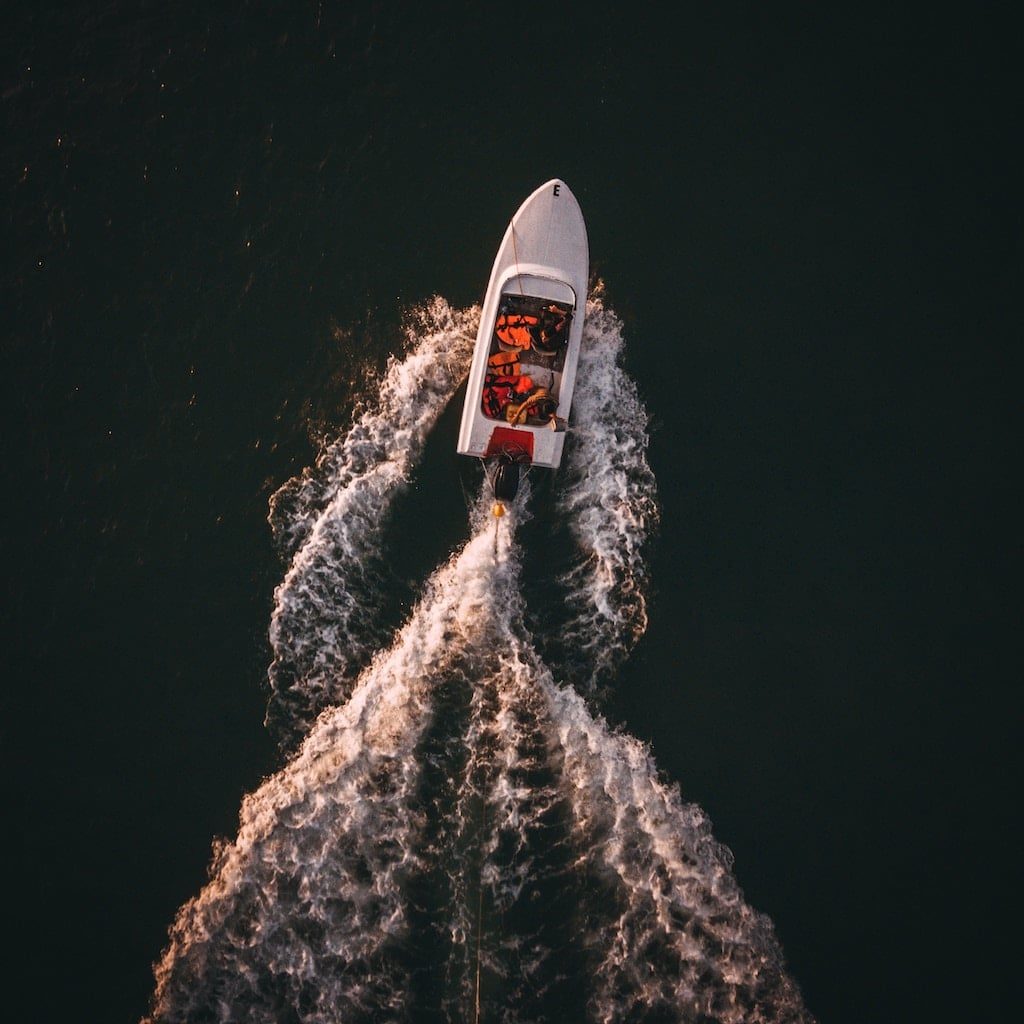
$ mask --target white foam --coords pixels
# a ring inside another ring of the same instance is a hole
[[[408,993],[407,971],[392,952],[408,926],[403,884],[420,866],[416,845],[424,822],[412,803],[422,770],[415,750],[431,720],[431,690],[458,652],[477,646],[506,612],[497,597],[508,574],[509,528],[494,536],[482,501],[474,512],[477,534],[426,586],[426,595],[390,649],[373,658],[346,704],[323,712],[292,761],[243,801],[237,839],[216,846],[208,885],[181,909],[171,930],[169,947],[157,967],[152,1021],[186,1021],[202,1011],[204,1019],[274,1021],[277,1006],[291,1007],[302,1021],[345,1020],[347,1013],[368,1011],[385,1016],[400,1012]]]
[[[237,839],[216,846],[209,884],[178,913],[157,976],[152,1021],[318,1022],[409,1018],[474,1019],[478,950],[485,1020],[588,1019],[606,1024],[644,1019],[716,1021],[720,1024],[811,1021],[783,964],[771,923],[748,906],[735,880],[730,852],[715,841],[704,813],[659,776],[649,749],[592,715],[580,693],[555,681],[524,624],[520,556],[513,537],[530,501],[528,484],[500,523],[490,518],[484,495],[471,510],[471,541],[427,582],[423,598],[390,646],[374,655],[351,686],[362,642],[353,615],[371,599],[356,586],[379,538],[379,526],[458,373],[441,378],[427,363],[461,344],[459,333],[474,313],[441,312],[442,328],[421,338],[405,361],[390,366],[378,405],[362,413],[351,433],[322,459],[294,535],[300,540],[274,610],[275,665],[292,664],[312,707],[329,700],[291,762],[244,800]],[[578,434],[559,505],[581,547],[581,557],[565,581],[577,612],[569,638],[597,637],[588,649],[587,686],[623,658],[646,625],[642,547],[658,512],[646,456],[646,415],[620,364],[622,325],[597,299],[588,306],[588,356],[580,371]],[[419,984],[424,971],[441,973],[439,992]]]
[[[512,575],[502,599],[503,616],[495,638],[475,651],[477,669],[463,744],[468,755],[460,777],[450,853],[451,915],[448,927],[452,939],[446,972],[448,992],[443,1004],[447,1019],[473,1020],[480,988],[485,1008],[481,1018],[513,1021],[546,1019],[567,979],[558,958],[572,908],[552,906],[551,889],[562,885],[567,868],[565,852],[551,849],[558,830],[559,793],[557,763],[547,706],[536,680],[540,665],[525,633],[517,576]],[[518,573],[520,563],[513,547],[508,566]]]
[[[565,480],[559,486],[558,507],[579,547],[579,558],[562,580],[569,590],[567,605],[574,611],[562,634],[567,648],[585,656],[587,675],[577,681],[591,687],[608,679],[647,628],[645,544],[658,519],[655,481],[647,460],[648,418],[636,386],[620,365],[624,347],[623,324],[613,312],[605,307],[599,290],[588,302]]]
[[[783,969],[782,956],[769,919],[749,908],[732,874],[732,854],[712,837],[709,820],[697,805],[683,802],[678,786],[661,780],[650,752],[636,739],[613,731],[589,712],[581,696],[542,677],[563,754],[563,770],[581,856],[580,867],[607,886],[610,900],[597,908],[587,942],[597,954],[591,1001],[592,1018],[605,1024],[643,1019],[646,1013],[659,1011],[668,1019],[717,1021],[726,1024],[810,1021],[796,987]]]
[[[347,434],[323,450],[315,467],[284,485],[272,498],[270,520],[295,554],[276,592],[269,634],[274,656],[269,672],[271,694],[268,715],[293,736],[301,736],[319,711],[346,698],[357,671],[384,639],[375,627],[379,593],[377,574],[383,533],[393,503],[408,483],[410,472],[420,458],[428,434],[468,368],[479,309],[454,310],[440,297],[409,314],[407,327],[409,349],[402,359],[391,358],[383,379],[371,389]]]

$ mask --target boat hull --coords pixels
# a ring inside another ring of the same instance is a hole
[[[505,454],[535,466],[557,469],[562,457],[582,339],[589,261],[586,230],[579,204],[565,183],[555,178],[538,188],[522,205],[510,222],[496,257],[485,296],[458,441],[458,453],[483,458]],[[546,409],[555,409],[542,424],[535,416],[516,418],[509,412],[485,408],[485,387],[495,381],[493,360],[498,352],[509,352],[508,358],[522,358],[522,374],[544,387],[538,388],[550,399]],[[499,328],[515,319],[536,320],[528,314],[549,310],[568,311],[566,336],[560,336],[554,354],[532,345],[520,349],[502,340],[511,336]]]

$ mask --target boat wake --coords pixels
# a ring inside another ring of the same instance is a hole
[[[271,498],[270,523],[280,550],[292,560],[276,593],[270,628],[273,659],[269,672],[271,691],[267,719],[286,747],[303,736],[318,712],[347,698],[358,672],[387,638],[373,624],[378,621],[382,535],[394,502],[406,486],[430,432],[468,367],[479,309],[454,310],[441,298],[411,312],[406,323],[407,351],[403,358],[391,358],[381,381],[375,383],[373,400],[364,402],[347,434],[324,448],[314,467],[282,486]]]
[[[289,762],[243,802],[237,838],[215,846],[208,885],[179,911],[159,963],[149,1022],[208,1021],[810,1021],[767,919],[747,906],[732,873],[731,856],[712,836],[706,816],[659,776],[648,749],[610,728],[588,702],[639,638],[646,624],[644,544],[657,516],[653,478],[646,461],[646,416],[634,386],[621,368],[622,326],[597,296],[589,305],[567,476],[555,506],[575,540],[575,556],[549,579],[573,610],[564,633],[581,641],[556,647],[537,634],[524,597],[524,550],[516,538],[529,528],[531,497],[528,484],[497,527],[483,489],[470,512],[470,539],[430,577],[405,626],[383,643],[372,627],[374,564],[380,556],[383,524],[442,409],[468,367],[476,310],[456,311],[437,299],[413,318],[407,355],[393,363],[345,437],[325,449],[316,466],[274,495],[271,523],[292,560],[277,594],[272,623],[271,714],[303,739]]]
[[[635,385],[621,365],[624,343],[621,321],[604,304],[599,291],[588,302],[579,374],[583,383],[576,397],[574,426],[565,481],[560,485],[557,506],[558,518],[569,525],[575,559],[561,575],[571,616],[558,632],[562,647],[551,661],[563,665],[562,675],[588,691],[607,681],[647,629],[645,544],[658,521],[655,481],[646,458],[648,419]]]

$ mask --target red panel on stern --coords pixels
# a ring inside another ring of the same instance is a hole
[[[523,431],[501,426],[495,427],[490,437],[487,449],[484,456],[485,458],[504,453],[513,454],[521,451],[532,462],[534,447],[534,439],[532,431]]]

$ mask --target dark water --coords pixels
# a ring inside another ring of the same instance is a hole
[[[1005,785],[1015,704],[1010,667],[1010,452],[1005,401],[1017,364],[1006,298],[1020,289],[1020,218],[1004,141],[1020,128],[1010,84],[1010,28],[994,18],[773,16],[739,8],[665,25],[631,9],[518,8],[502,19],[473,4],[414,14],[391,5],[287,5],[73,5],[62,13],[8,12],[2,37],[3,316],[8,667],[0,735],[7,763],[11,1002],[23,1019],[137,1019],[146,1012],[171,920],[204,885],[213,836],[235,837],[241,799],[283,763],[264,721],[270,611],[283,571],[266,521],[269,497],[347,422],[366,375],[402,345],[401,311],[439,292],[458,308],[478,301],[506,219],[525,195],[553,174],[568,180],[587,215],[593,265],[626,329],[626,361],[649,410],[662,527],[647,559],[652,586],[648,633],[610,686],[607,715],[652,745],[659,768],[709,813],[749,903],[769,916],[808,1008],[821,1020],[961,1020],[1003,1015],[1009,988],[996,937],[1006,916]],[[457,412],[441,417],[396,521],[395,554],[383,570],[394,618],[411,606],[422,580],[466,539],[465,471],[452,456]]]

